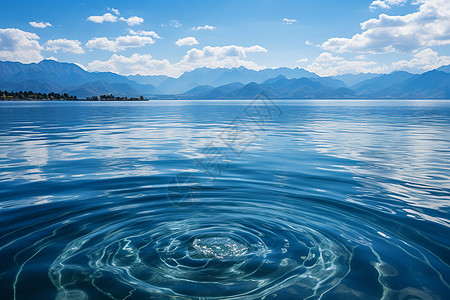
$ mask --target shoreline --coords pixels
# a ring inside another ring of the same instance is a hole
[[[29,99],[0,99],[0,103],[3,102],[134,102],[132,103],[140,102],[163,101],[245,101],[258,100],[254,98],[245,98],[223,99],[192,99],[170,98],[153,98],[155,99],[135,100],[88,100],[84,99],[62,100],[55,100],[47,99],[43,100]],[[274,101],[450,101],[450,98],[300,98],[296,99],[276,98],[270,98],[267,100]]]

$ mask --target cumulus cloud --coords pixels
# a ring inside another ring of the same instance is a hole
[[[291,19],[285,18],[281,21],[283,21],[283,24],[288,24],[288,25],[298,22],[296,19]]]
[[[127,18],[122,17],[118,18],[117,16],[110,13],[105,13],[104,15],[100,16],[88,16],[87,20],[95,23],[112,22],[123,21],[127,23],[130,26],[138,25],[144,22],[144,19],[140,17],[134,16]],[[119,11],[115,9],[111,9],[115,14],[120,15]]]
[[[183,46],[190,46],[199,44],[195,37],[185,37],[187,38],[182,38],[175,42],[176,45],[180,47]]]
[[[95,48],[114,52],[126,50],[124,49],[129,48],[133,48],[142,47],[148,44],[153,44],[154,40],[150,37],[146,36],[128,35],[126,36],[122,36],[118,37],[113,40],[108,39],[107,37],[100,37],[89,40],[86,44],[87,48],[91,49]]]
[[[44,48],[38,43],[39,36],[34,33],[23,31],[19,29],[13,28],[7,28],[5,29],[0,29],[0,60],[15,61],[25,63],[40,62],[43,58],[41,52]]]
[[[311,42],[307,40],[306,42],[305,40],[305,45],[312,45],[312,43]]]
[[[359,60],[347,60],[342,57],[334,56],[328,52],[324,52],[319,55],[310,65],[305,68],[309,71],[313,72],[321,76],[332,76],[349,73],[355,74],[362,73],[379,73],[386,72],[389,68],[386,66],[380,66],[375,62],[371,62]]]
[[[60,52],[68,52],[72,53],[81,54],[85,53],[85,52],[81,46],[81,43],[77,40],[69,40],[65,38],[60,39],[52,40],[47,41],[44,45],[46,51]]]
[[[130,34],[135,35],[146,36],[150,36],[157,39],[163,39],[154,31],[142,31],[144,30],[135,31],[131,29],[129,31]]]
[[[144,22],[144,19],[140,17],[135,16],[131,16],[133,17],[125,18],[122,17],[118,20],[126,22],[129,26],[133,26],[138,25]]]
[[[114,8],[109,8],[108,6],[108,10],[109,10],[116,14],[116,15],[120,15],[120,14],[119,10]]]
[[[409,52],[427,47],[438,45],[446,45],[450,44],[450,1],[446,0],[418,0],[421,4],[418,11],[413,13],[402,16],[391,16],[384,14],[379,15],[377,19],[369,19],[361,24],[362,33],[356,34],[350,38],[332,38],[320,45],[324,50],[339,52],[361,52],[378,53],[398,51],[399,52]]]
[[[392,7],[390,6],[399,5],[403,5],[409,0],[374,0],[370,5],[370,9],[373,10],[378,9],[376,8],[389,9]]]
[[[104,15],[100,16],[89,16],[87,19],[87,20],[95,23],[112,22],[117,22],[118,18],[114,15],[110,13],[105,13]]]
[[[126,57],[121,55],[113,54],[109,60],[103,61],[95,60],[87,65],[87,69],[91,71],[103,71],[112,72],[124,75],[134,75],[138,74],[145,75],[178,75],[178,71],[170,64],[168,60],[155,60],[148,54],[140,55],[142,54],[134,54],[130,57]]]
[[[428,71],[438,68],[441,66],[450,64],[450,56],[439,56],[439,54],[431,49],[428,48],[422,51],[416,53],[412,59],[408,61],[409,60],[403,60],[393,63],[392,66],[394,69],[401,70],[413,70],[418,69]]]
[[[216,28],[216,27],[209,25],[203,25],[205,26],[201,26],[193,27],[192,29],[197,31],[200,30],[215,30]]]
[[[257,45],[250,47],[246,47],[231,45],[232,46],[216,47],[207,46],[200,50],[195,48],[188,51],[186,55],[183,59],[188,62],[199,62],[203,63],[209,60],[213,60],[231,58],[236,58],[238,59],[246,57],[247,53],[256,52],[267,52],[267,50]]]
[[[187,71],[200,67],[219,68],[230,68],[243,66],[250,69],[262,69],[255,63],[246,59],[248,53],[263,52],[268,51],[260,46],[244,47],[231,45],[222,47],[212,47],[208,46],[201,49],[190,49],[181,60],[173,64],[166,60],[158,60],[154,59],[149,55],[134,54],[130,57],[123,56],[114,54],[109,60],[105,61],[96,60],[88,64],[88,69],[92,71],[109,71],[118,73],[124,75],[138,74],[147,75],[167,75],[176,77]]]
[[[248,53],[267,52],[267,50],[257,45],[249,47],[230,45],[231,46],[215,47],[207,46],[202,49],[196,49],[196,48],[189,50],[185,56],[180,61],[174,65],[181,73],[190,70],[201,67],[216,68],[231,68],[243,66],[250,69],[260,69],[260,67],[255,63],[246,59]]]
[[[52,27],[52,26],[53,25],[48,22],[35,22],[33,21],[28,23],[33,27],[37,28],[41,28]]]

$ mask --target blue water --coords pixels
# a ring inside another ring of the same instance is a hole
[[[450,299],[450,101],[272,101],[262,99],[254,101],[154,101],[146,103],[0,102],[0,287],[4,299]]]

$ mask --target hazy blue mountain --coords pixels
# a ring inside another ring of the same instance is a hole
[[[325,85],[324,83],[330,82],[326,77],[323,83],[318,78],[308,78],[290,79],[279,77],[279,80],[275,81],[271,80],[265,82],[260,85],[272,93],[277,98],[295,99],[316,98],[322,99],[325,98],[353,97],[353,91],[342,86],[338,86],[337,82],[332,82],[336,87]]]
[[[51,60],[44,60],[38,63],[25,64],[14,62],[0,62],[0,88],[18,91],[23,90],[31,90],[44,93],[53,92],[64,92],[69,90],[73,91],[72,94],[81,97],[91,96],[103,94],[117,94],[117,96],[123,95],[127,92],[132,93],[132,96],[139,95],[147,96],[158,92],[153,85],[143,85],[120,75],[108,72],[87,72],[77,65],[69,63],[63,63]],[[119,86],[125,92],[118,93],[120,91]],[[97,93],[88,94],[90,90]]]
[[[131,97],[138,97],[143,94],[129,85],[125,83],[118,83],[112,84],[102,81],[96,81],[87,83],[80,86],[68,87],[61,92],[66,92],[70,95],[75,95],[80,98],[84,98],[89,97],[94,95],[111,94],[116,96]]]
[[[26,80],[19,82],[12,82],[0,81],[0,90],[15,91],[17,92],[22,91],[32,91],[38,93],[45,93],[56,92],[60,93],[64,88],[54,83],[45,82],[36,80]]]
[[[26,64],[11,62],[0,62],[0,78],[5,81],[18,82],[28,80],[36,80],[46,82],[53,82],[62,85],[71,84],[73,85],[86,83],[92,81],[96,81],[100,80],[113,83],[129,83],[133,84],[134,82],[122,76],[108,72],[96,72],[92,73],[84,70],[80,67],[71,63],[64,63],[51,60],[44,60],[38,63]]]
[[[215,89],[213,88],[215,87],[208,85],[200,85],[182,94],[188,96],[192,96],[204,94],[209,92]]]
[[[327,86],[321,83],[315,78],[311,78],[289,79],[282,75],[277,76],[279,77],[269,79],[260,84],[253,82],[244,85],[240,83],[236,83],[218,87],[206,93],[199,94],[191,97],[192,98],[203,99],[251,99],[263,92],[269,97],[276,99],[291,99],[332,98],[353,97],[354,94],[352,90],[343,87],[335,88]]]
[[[229,69],[225,71],[222,75],[213,82],[213,85],[223,85],[232,82],[240,82],[244,84],[252,82],[261,83],[271,78],[277,77],[281,75],[289,79],[294,78],[308,77],[309,78],[319,78],[319,76],[315,74],[299,68],[290,69],[288,68],[264,69],[259,71],[251,70],[242,67],[239,68]]]
[[[246,84],[251,82],[260,83],[268,79],[282,75],[288,78],[295,78],[306,77],[317,78],[319,77],[315,74],[299,68],[292,69],[286,68],[266,69],[258,71],[248,69],[243,67],[229,69],[223,68],[212,69],[208,68],[199,68],[189,72],[186,72],[178,78],[168,78],[159,85],[157,85],[158,90],[163,93],[174,94],[183,93],[200,85],[208,85],[216,87],[235,82]]]
[[[147,85],[149,84],[155,86],[155,87],[161,84],[162,82],[171,77],[163,75],[130,75],[125,77],[136,82],[140,84]]]
[[[199,68],[189,72],[186,72],[177,78],[168,78],[156,87],[163,93],[168,94],[176,94],[183,93],[197,86],[202,85],[213,85],[213,81],[222,74],[226,70],[221,68],[215,69],[203,68]]]
[[[30,80],[34,80],[44,82],[51,82],[59,85],[72,84],[80,84],[88,81],[87,76],[88,73],[75,64],[61,63],[49,60],[44,60],[39,63],[25,64],[14,62],[0,62],[0,77],[2,81],[15,82],[21,82]]]
[[[244,85],[244,84],[236,82],[232,83],[218,87],[206,92],[195,95],[194,94],[192,98],[199,99],[221,99],[227,96],[227,95],[235,90],[239,89],[245,86]]]
[[[438,71],[449,73],[450,73],[450,65],[445,65],[447,66],[442,66],[436,69]]]
[[[0,81],[3,82],[10,82],[12,77],[23,70],[23,64],[18,62],[6,62],[0,61]]]
[[[392,86],[395,86],[406,80],[415,76],[415,75],[407,72],[401,71],[397,71],[389,74],[384,74],[371,79],[366,80],[359,83],[351,87],[357,94],[362,95],[369,95],[374,94],[381,90],[386,89]]]
[[[240,88],[234,90],[228,93],[223,97],[226,99],[252,99],[256,97],[260,94],[263,93],[267,96],[271,98],[275,98],[278,96],[277,95],[273,93],[262,85],[254,82],[251,82]]]
[[[383,74],[369,73],[361,73],[357,74],[346,74],[334,76],[329,77],[331,78],[339,80],[343,82],[348,86],[353,86],[363,81],[377,77]]]
[[[401,82],[396,85],[392,85],[388,88],[379,91],[370,95],[376,98],[392,98],[415,99],[450,99],[450,73],[434,70],[419,75],[415,75]]]
[[[88,72],[74,64],[45,60],[35,64],[24,64],[16,62],[0,62],[0,89],[12,91],[19,91],[30,90],[43,93],[55,92],[59,93],[66,92],[81,98],[104,94],[113,94],[117,96],[136,97],[141,95],[164,99],[174,98],[185,99],[247,99],[252,98],[263,92],[270,97],[277,99],[372,98],[396,98],[400,99],[413,98],[436,99],[450,98],[450,66],[443,66],[435,70],[418,75],[401,71],[393,72],[389,74],[371,74],[345,75],[323,78],[299,68],[293,69],[286,68],[268,69],[257,71],[247,69],[243,67],[231,69],[220,68],[216,69],[201,68],[185,73],[178,78],[163,76],[131,76],[125,77],[117,74],[106,72]],[[158,84],[160,90],[151,84],[144,84],[151,82]],[[350,87],[346,83],[358,82]]]
[[[318,82],[326,86],[334,88],[346,88],[349,86],[343,82],[343,81],[329,77],[319,77],[317,78],[309,78],[311,81]]]

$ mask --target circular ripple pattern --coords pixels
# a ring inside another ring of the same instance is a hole
[[[255,218],[237,214],[221,214],[215,216],[213,222],[208,218],[194,218],[162,223],[156,226],[150,218],[143,217],[122,223],[106,226],[89,235],[78,239],[69,244],[64,251],[54,262],[50,269],[50,277],[58,289],[60,298],[85,298],[84,294],[72,288],[89,284],[109,297],[121,299],[131,296],[147,295],[151,293],[155,298],[186,298],[231,299],[241,297],[255,300],[291,286],[297,286],[292,291],[292,296],[303,298],[319,296],[337,284],[349,271],[350,252],[337,241],[310,226],[279,219],[259,216]]]

